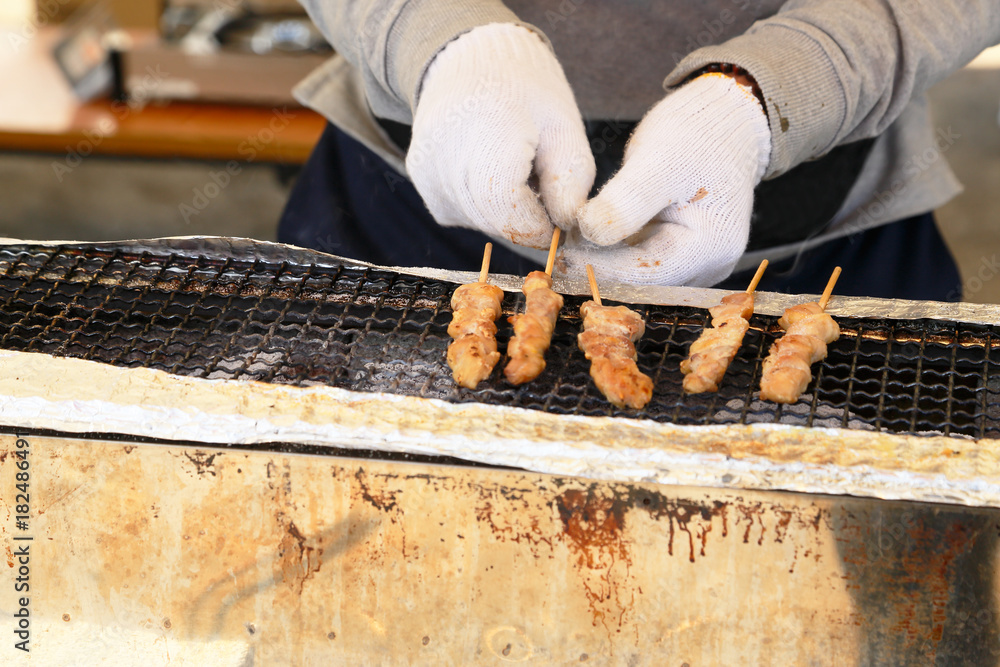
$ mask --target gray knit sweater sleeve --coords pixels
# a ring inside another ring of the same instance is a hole
[[[412,110],[423,74],[435,54],[447,43],[476,26],[498,22],[521,23],[513,13],[499,0],[300,0],[312,19],[337,51],[362,72],[367,100],[376,114],[394,121],[409,123],[412,119]]]
[[[982,49],[1000,42],[1000,4],[995,0],[789,0],[775,16],[755,23],[746,33],[719,45],[698,49],[685,58],[667,78],[664,86],[675,86],[708,63],[731,63],[745,68],[757,79],[766,100],[772,133],[772,159],[766,177],[778,175],[805,161],[822,155],[839,144],[879,135],[898,117],[910,99],[974,58]]]

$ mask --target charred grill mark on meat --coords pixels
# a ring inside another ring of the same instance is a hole
[[[684,373],[683,390],[688,393],[716,392],[729,365],[735,357],[745,335],[749,328],[749,318],[753,315],[754,297],[752,293],[740,292],[723,297],[721,304],[709,309],[712,319],[712,327],[705,329],[700,337],[690,346],[688,358],[681,362],[680,369]]]
[[[500,315],[503,292],[499,287],[480,282],[460,286],[453,295],[451,304],[454,314],[447,333],[455,340],[448,347],[447,360],[456,383],[472,390],[490,374],[500,357],[497,348],[496,338],[497,328],[495,321]]]
[[[590,374],[598,388],[610,402],[619,407],[643,408],[652,397],[652,380],[638,370],[635,343],[644,333],[645,325],[639,314],[623,306],[612,307],[599,305],[594,301],[587,301],[581,307],[584,331],[578,334],[578,344],[591,364]]]
[[[513,384],[518,385],[534,380],[545,368],[544,354],[549,347],[559,312],[563,305],[563,297],[551,289],[552,281],[551,276],[541,271],[535,271],[528,274],[522,289],[526,299],[525,314],[512,316],[508,319],[514,328],[514,336],[508,344],[507,352],[510,359],[504,370],[505,377]]]
[[[788,308],[778,323],[787,333],[772,345],[768,357],[764,360],[761,383],[761,398],[779,403],[795,403],[812,379],[811,365],[826,358],[827,344],[836,340],[840,333],[839,325],[822,309],[819,303],[813,302]]]

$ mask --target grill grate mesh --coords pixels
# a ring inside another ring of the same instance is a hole
[[[828,359],[814,367],[814,381],[796,405],[781,406],[756,399],[762,359],[779,330],[774,317],[755,315],[743,345],[716,394],[684,396],[679,365],[691,343],[707,323],[707,310],[651,305],[642,311],[648,330],[638,346],[640,368],[655,379],[654,400],[642,411],[614,409],[589,381],[588,364],[576,346],[581,298],[567,296],[547,359],[548,369],[534,382],[515,389],[502,378],[503,358],[491,378],[473,392],[455,386],[445,361],[453,284],[374,269],[259,260],[219,259],[186,254],[138,253],[106,246],[70,244],[60,246],[9,245],[0,251],[0,348],[92,360],[127,367],[149,367],[185,376],[251,380],[297,385],[326,385],[359,391],[379,391],[460,402],[473,401],[576,415],[642,418],[684,425],[765,423],[1000,438],[1000,354],[997,327],[931,320],[840,319],[842,337],[830,346]],[[521,309],[524,301],[508,294],[504,304],[506,315]],[[512,329],[501,325],[500,346],[504,348]]]

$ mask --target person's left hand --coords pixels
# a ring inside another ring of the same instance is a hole
[[[770,133],[767,117],[752,89],[723,74],[705,74],[681,87],[653,107],[631,136],[621,170],[578,213],[578,225],[586,241],[567,242],[560,256],[560,266],[565,272],[580,273],[586,263],[592,264],[600,277],[629,283],[711,285],[729,276],[748,243],[754,189],[767,168],[770,154]]]

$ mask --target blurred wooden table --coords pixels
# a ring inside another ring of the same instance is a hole
[[[78,106],[68,123],[60,129],[0,126],[0,150],[34,151],[86,155],[95,154],[148,157],[258,161],[297,164],[304,163],[323,130],[326,121],[313,111],[299,107],[265,108],[210,104],[186,103],[152,104],[133,110],[121,103],[100,101]]]
[[[133,104],[103,100],[82,104],[77,100],[51,56],[51,47],[56,37],[55,31],[41,29],[32,39],[21,39],[21,29],[0,27],[0,43],[10,47],[0,49],[0,77],[5,81],[0,90],[0,150],[46,152],[85,157],[92,154],[148,157],[256,161],[297,164],[305,161],[325,126],[325,120],[313,111],[298,107],[262,107],[184,102]]]

